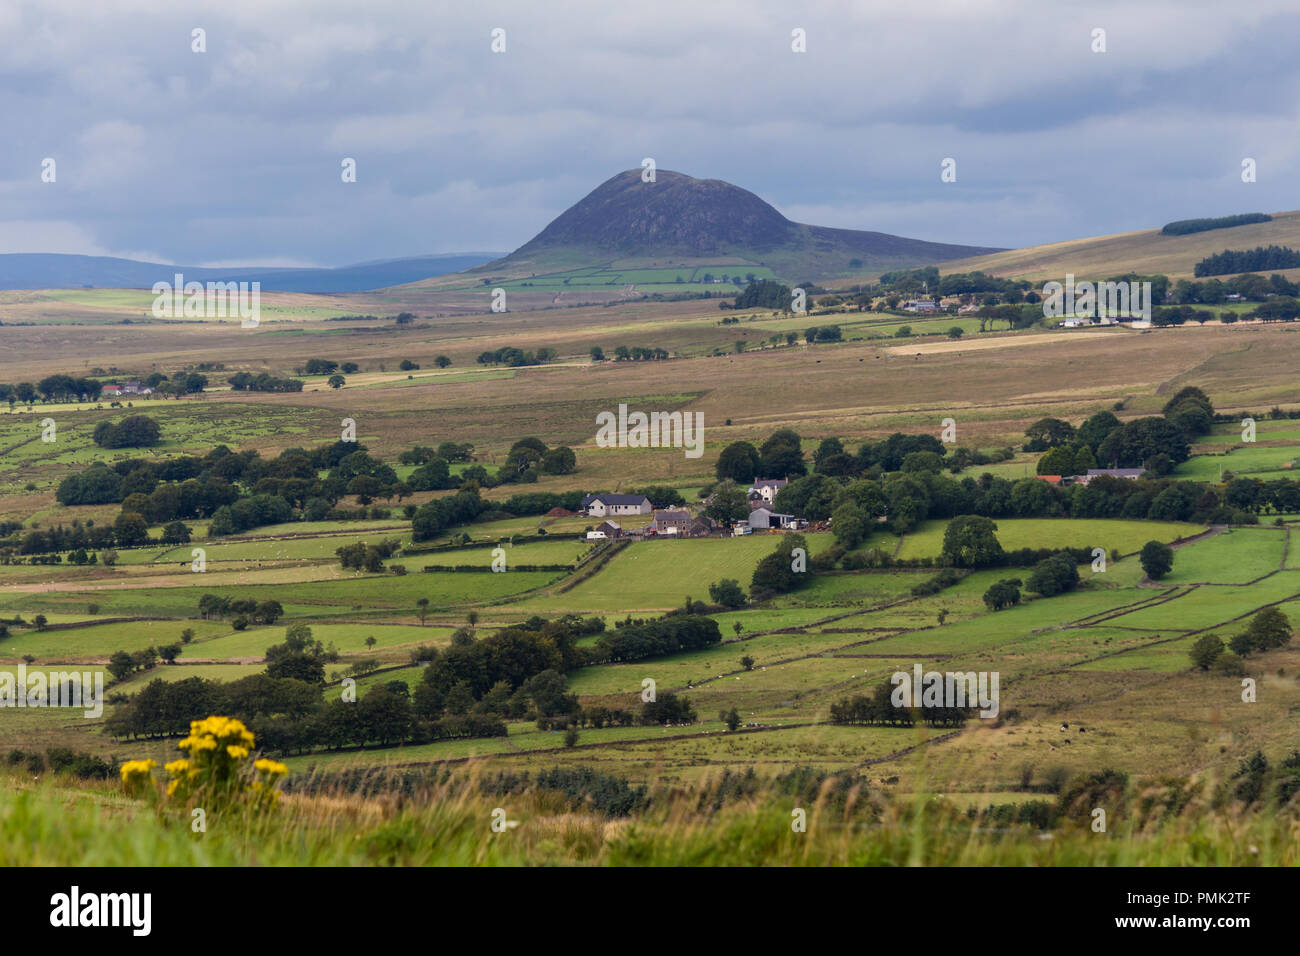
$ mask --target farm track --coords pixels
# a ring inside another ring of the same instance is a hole
[[[924,747],[943,743],[960,736],[963,731],[961,729],[943,733],[938,736],[930,738],[882,757],[872,758],[855,766],[855,769],[862,769],[899,759],[917,751]]]
[[[1057,629],[1095,627],[1107,621],[1141,610],[1161,605],[1185,596],[1195,590],[1195,586],[1176,587],[1160,596],[1145,598],[1135,602],[1069,622]]]

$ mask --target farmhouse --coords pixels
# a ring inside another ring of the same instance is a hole
[[[588,516],[601,517],[620,515],[639,515],[650,514],[653,509],[650,500],[643,495],[611,494],[601,494],[584,497],[581,508]]]
[[[903,306],[905,311],[919,313],[932,313],[937,312],[939,307],[938,303],[932,300],[908,300]]]
[[[116,398],[121,396],[122,392],[122,388],[117,385],[104,385],[101,389],[101,396]]]
[[[1089,469],[1086,475],[1077,477],[1076,480],[1081,484],[1087,485],[1093,478],[1105,476],[1132,480],[1136,480],[1144,474],[1144,468],[1111,468],[1109,469]]]
[[[666,510],[656,513],[647,531],[652,534],[663,535],[685,535],[689,527],[691,520],[689,512],[678,510]]]
[[[769,504],[773,503],[777,493],[788,484],[788,479],[761,479],[756,477],[748,491],[748,497],[752,500],[760,499]]]

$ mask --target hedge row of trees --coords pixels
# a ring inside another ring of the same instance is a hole
[[[554,361],[559,356],[555,348],[545,347],[532,351],[526,351],[513,347],[503,347],[496,350],[487,350],[477,355],[477,362],[484,365],[501,364],[513,367],[518,367],[542,364]]]
[[[919,720],[931,726],[962,726],[972,715],[974,709],[943,706],[933,706],[906,708],[895,706],[891,698],[896,685],[887,681],[876,687],[871,695],[856,695],[830,704],[830,722],[836,724],[899,727],[911,727]]]

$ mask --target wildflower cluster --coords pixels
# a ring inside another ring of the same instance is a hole
[[[157,762],[151,759],[144,760],[133,760],[123,763],[121,770],[122,779],[125,789],[134,795],[140,794],[152,781],[151,772],[157,766]]]
[[[194,800],[212,808],[218,808],[243,799],[255,806],[273,806],[279,798],[278,782],[288,774],[288,768],[282,763],[263,758],[250,761],[254,746],[254,736],[240,720],[221,716],[213,716],[190,723],[190,734],[177,744],[188,756],[167,763],[164,768],[169,776],[166,789],[167,798],[183,802]],[[152,759],[125,762],[121,771],[124,785],[129,792],[139,794],[152,780],[152,770],[158,765]]]

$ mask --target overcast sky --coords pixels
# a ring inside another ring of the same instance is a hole
[[[652,156],[660,167],[743,185],[798,221],[934,240],[1009,247],[1158,226],[1174,218],[1299,208],[1300,9],[1294,0],[1083,3],[1003,0],[790,3],[755,0],[358,2],[276,0],[0,2],[0,251],[113,255],[184,264],[340,264],[428,253],[514,249],[603,180]],[[957,182],[939,181],[943,158],[956,159]],[[340,181],[343,158],[356,159],[357,183]],[[1244,157],[1256,159],[1258,182],[1241,182]],[[791,51],[793,29],[806,30],[807,53]],[[195,27],[206,30],[206,53],[190,50]],[[1105,29],[1106,53],[1092,53],[1092,30]],[[45,158],[56,160],[56,182],[40,180]],[[505,30],[505,53],[489,49],[497,26]]]

